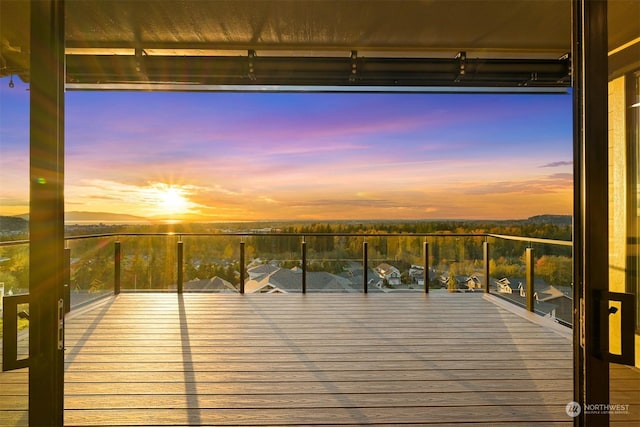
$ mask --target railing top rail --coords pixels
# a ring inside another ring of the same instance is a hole
[[[493,234],[490,233],[486,236],[508,240],[519,241],[523,241],[531,243],[537,243],[557,245],[566,246],[574,246],[572,241],[559,240],[553,239],[539,238],[516,236]]]
[[[17,240],[15,241],[0,241],[0,247],[5,246],[11,246],[25,244],[29,244],[30,241],[28,240]]]
[[[488,233],[452,233],[448,232],[428,233],[389,233],[373,232],[354,233],[340,232],[324,233],[282,232],[252,232],[244,231],[242,232],[123,232],[85,235],[71,236],[66,236],[64,240],[76,240],[96,238],[119,237],[140,237],[144,236],[153,237],[171,236],[184,237],[226,236],[247,237],[304,237],[415,237],[443,237],[447,238],[466,237],[478,237],[483,238],[490,237],[507,240],[556,245],[565,246],[573,246],[572,241],[507,235]],[[16,241],[6,241],[0,242],[0,247],[24,244],[28,244],[30,240],[18,240]]]
[[[373,232],[363,232],[359,233],[347,232],[331,232],[327,233],[317,232],[174,232],[134,233],[122,232],[120,233],[114,233],[115,236],[172,236],[187,237],[191,236],[195,237],[202,236],[227,236],[250,237],[262,236],[271,237],[362,237],[486,237],[487,233],[395,233]],[[68,240],[74,237],[67,237]]]

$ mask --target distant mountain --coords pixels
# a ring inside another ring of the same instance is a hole
[[[113,213],[100,212],[69,211],[71,212],[65,212],[65,222],[81,221],[104,222],[116,221],[121,222],[130,221],[134,221],[138,222],[143,221],[147,221],[147,218],[133,215]]]
[[[115,213],[101,212],[70,211],[65,213],[65,222],[76,221],[106,222],[113,221],[123,222],[126,221],[134,221],[138,222],[143,221],[148,221],[148,218],[132,215]],[[19,218],[29,221],[29,213],[24,213],[26,214],[17,215],[13,217],[7,217],[10,218]]]
[[[539,215],[528,218],[526,222],[537,224],[546,224],[567,225],[572,225],[572,215],[555,215],[547,214],[545,215]]]
[[[28,231],[28,221],[23,218],[16,216],[0,216],[0,231],[5,232],[24,232]]]
[[[107,223],[112,222],[134,222],[138,223],[145,222],[160,222],[170,220],[174,220],[188,222],[201,222],[211,221],[212,219],[196,215],[185,215],[169,217],[169,218],[161,216],[153,217],[144,217],[126,214],[102,212],[71,211],[65,213],[65,222],[67,223],[76,221],[79,222]],[[555,224],[561,226],[570,226],[572,223],[572,215],[558,215],[546,214],[533,216],[526,219],[500,220],[493,221],[487,220],[469,220],[451,219],[425,220],[429,222],[456,223],[460,222],[481,223],[493,222],[497,223],[526,224]],[[0,216],[0,230],[20,231],[27,230],[28,226],[29,214],[23,214],[14,216]],[[413,220],[369,220],[347,221],[336,220],[326,222],[345,223],[355,222],[360,223],[409,223]],[[299,221],[275,221],[287,224],[291,222],[300,222]],[[415,221],[425,221],[423,220],[414,220]]]

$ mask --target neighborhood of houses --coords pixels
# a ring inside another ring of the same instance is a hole
[[[264,262],[257,259],[247,269],[248,276],[245,282],[245,293],[298,293],[302,291],[302,269],[298,267],[288,268],[281,267],[278,262]],[[376,267],[367,269],[367,292],[415,292],[424,290],[424,266],[411,265],[405,275],[396,267],[387,263],[380,263]],[[567,325],[571,324],[573,307],[571,286],[552,286],[537,278],[534,282],[534,309],[537,313]],[[333,292],[337,293],[352,292],[362,292],[364,271],[361,262],[350,262],[341,274],[335,274],[324,271],[306,271],[306,284],[307,292]],[[483,292],[483,274],[463,275],[450,277],[448,272],[438,272],[430,267],[428,274],[429,288],[435,290],[440,289],[458,292]],[[505,278],[491,279],[491,292],[522,306],[526,306],[526,288],[524,278]],[[238,286],[218,277],[207,279],[195,279],[184,283],[184,291],[227,292],[238,292]]]
[[[302,271],[301,267],[283,268],[278,261],[265,262],[256,258],[248,267],[244,293],[298,293],[302,291]],[[398,268],[388,263],[380,263],[376,267],[367,269],[367,291],[375,293],[410,292],[424,291],[425,274],[423,266],[413,265],[403,274]],[[544,280],[536,278],[534,282],[534,309],[536,313],[566,325],[571,325],[573,308],[572,287],[548,285]],[[351,292],[355,293],[362,292],[364,271],[361,262],[351,261],[341,274],[335,274],[324,271],[306,271],[306,284],[307,292],[340,293]],[[460,275],[450,277],[448,272],[439,272],[429,267],[428,278],[428,288],[435,290],[441,289],[456,292],[483,292],[483,275],[479,273],[468,276]],[[526,306],[526,287],[524,278],[508,278],[504,277],[499,279],[491,278],[490,291],[521,306]],[[187,292],[222,292],[235,293],[239,292],[238,285],[216,276],[209,279],[194,279],[183,283],[183,289]],[[0,296],[11,293],[0,282]]]

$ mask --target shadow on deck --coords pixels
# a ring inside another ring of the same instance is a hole
[[[382,424],[493,425],[572,425],[572,419],[565,414],[565,405],[572,400],[572,353],[570,332],[543,326],[512,313],[492,298],[476,294],[431,293],[382,295],[344,294],[225,295],[221,294],[122,294],[76,312],[66,322],[65,425],[84,426],[133,425],[370,425]],[[0,373],[0,425],[27,425],[27,371]]]

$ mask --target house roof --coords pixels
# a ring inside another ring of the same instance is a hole
[[[250,275],[254,275],[259,276],[267,275],[274,272],[279,270],[281,268],[280,267],[270,264],[263,264],[250,268],[247,270]]]
[[[546,302],[554,300],[558,298],[566,298],[570,300],[572,299],[571,293],[567,293],[557,287],[551,285],[546,288],[539,290],[541,291],[536,291],[538,300],[541,301]]]
[[[226,292],[238,292],[238,290],[229,282],[215,275],[212,279],[196,279],[184,282],[183,286],[186,291],[203,291]]]
[[[399,272],[399,270],[395,267],[387,263],[382,263],[375,267],[375,271],[385,275],[395,272]]]
[[[260,291],[266,287],[272,289],[276,289],[285,292],[302,292],[302,280],[301,271],[285,269],[280,269],[260,278],[245,282],[245,292],[251,293]],[[306,280],[307,290],[315,290],[325,292],[337,291],[342,292],[353,290],[350,280],[343,277],[326,272],[322,271],[318,272],[307,272]]]

